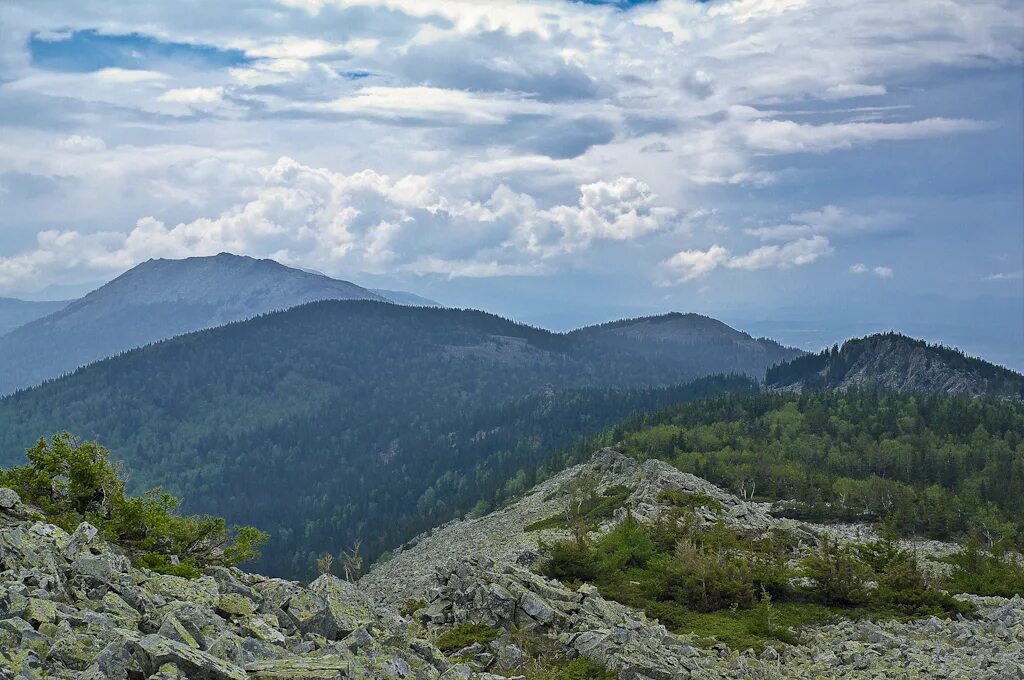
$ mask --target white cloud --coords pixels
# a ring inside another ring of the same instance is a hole
[[[160,81],[168,79],[168,75],[158,71],[139,69],[128,69],[112,67],[107,67],[99,70],[92,74],[99,82],[106,84],[131,84],[154,81]]]
[[[757,120],[745,126],[741,132],[747,147],[759,152],[780,153],[820,153],[842,149],[850,149],[859,144],[887,141],[909,140],[969,132],[974,132],[985,129],[986,125],[977,121],[941,118],[931,118],[916,121],[899,123],[829,123],[817,125],[799,123],[789,120]]]
[[[102,151],[106,149],[106,144],[101,138],[85,135],[72,135],[58,141],[58,148],[66,151],[75,152],[91,152]]]
[[[158,101],[165,102],[191,104],[204,104],[215,103],[221,100],[225,88],[219,87],[205,87],[179,88],[171,89],[165,92],[158,97]]]
[[[47,272],[129,261],[148,252],[198,252],[215,246],[327,263],[376,271],[424,271],[461,276],[546,271],[601,242],[649,240],[653,247],[636,249],[637,269],[653,270],[666,253],[678,252],[675,280],[700,278],[717,268],[785,267],[814,260],[852,235],[888,229],[897,219],[848,201],[839,182],[818,181],[819,160],[800,156],[862,147],[881,162],[904,153],[896,142],[919,139],[942,145],[949,136],[991,129],[951,98],[965,91],[959,74],[953,88],[918,97],[947,74],[1021,66],[1024,11],[1017,0],[835,0],[724,0],[714,3],[662,0],[629,9],[557,0],[248,0],[228,9],[215,2],[172,13],[158,3],[59,2],[56,10],[28,0],[12,0],[0,23],[0,108],[18,127],[0,127],[0,171],[58,186],[51,193],[5,190],[0,222],[27,225],[14,244],[39,231],[52,232],[45,245],[3,259],[9,281],[41,258],[53,258]],[[197,45],[195,60],[127,53],[121,66],[86,72],[59,71],[34,62],[25,46],[30,35],[60,41],[76,30],[97,30],[99,35],[144,35],[168,43]],[[679,216],[694,204],[725,208],[742,203],[751,217],[739,229],[715,231],[716,250],[695,250],[687,239],[699,228],[705,240],[714,225],[693,226]],[[245,63],[198,63],[217,49],[242,50]],[[874,97],[870,109],[833,104],[855,97]],[[793,202],[827,205],[818,211],[796,211]],[[302,160],[287,168],[273,162],[281,155]],[[743,232],[763,242],[751,251]],[[900,208],[915,215],[912,196]],[[158,214],[165,225],[139,219]],[[94,256],[77,256],[64,242]]]
[[[73,230],[52,230],[41,233],[35,249],[0,259],[0,287],[12,289],[39,276],[44,266],[51,278],[97,273],[113,274],[148,258],[212,255],[222,251],[243,252],[334,272],[386,270],[441,274],[453,278],[536,274],[550,269],[546,262],[563,255],[588,249],[595,240],[634,240],[670,224],[676,212],[658,206],[647,185],[627,177],[580,185],[578,202],[541,208],[533,197],[499,185],[484,201],[476,201],[441,175],[385,176],[369,170],[345,175],[283,158],[260,171],[260,181],[243,192],[251,197],[214,216],[200,218],[170,226],[153,217],[142,218],[126,233],[107,231],[89,234]]]
[[[887,279],[892,278],[894,274],[893,269],[889,267],[883,266],[875,266],[873,270],[874,275],[880,278]]]
[[[870,267],[863,263],[856,263],[850,267],[849,271],[854,274],[861,275],[870,273],[878,278],[885,279],[891,279],[894,275],[894,271],[891,267],[878,265],[878,266]]]
[[[705,277],[721,265],[728,262],[730,255],[727,249],[716,244],[704,251],[698,250],[682,250],[661,263],[661,268],[669,274],[665,283],[674,284],[682,283]]]
[[[753,250],[742,256],[733,258],[727,263],[729,268],[752,270],[771,268],[787,269],[791,267],[808,264],[833,251],[828,239],[819,235],[807,238],[803,238],[781,245],[764,246]]]
[[[900,223],[901,219],[898,215],[886,212],[868,214],[851,212],[850,210],[834,205],[827,205],[818,210],[801,211],[790,214],[786,223],[760,227],[746,228],[744,232],[763,241],[785,241],[817,234],[830,234],[846,236],[882,231]]]
[[[1024,279],[1024,270],[1019,270],[1015,271],[994,273],[985,277],[985,280],[990,281],[1018,281]]]
[[[661,262],[662,282],[668,285],[683,283],[705,277],[721,266],[732,269],[755,270],[772,268],[783,269],[809,264],[833,251],[827,239],[821,236],[815,236],[796,240],[782,245],[765,246],[753,250],[743,255],[734,256],[725,248],[716,244],[705,250],[684,250]]]

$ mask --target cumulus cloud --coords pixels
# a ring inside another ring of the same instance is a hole
[[[729,268],[752,270],[771,268],[787,269],[792,267],[811,263],[832,251],[829,240],[823,236],[817,235],[807,238],[802,238],[785,244],[765,246],[753,250],[742,256],[732,258],[728,263]]]
[[[576,203],[541,207],[533,197],[499,184],[484,201],[465,196],[442,176],[414,175],[391,177],[368,170],[347,175],[305,165],[285,157],[260,171],[261,182],[247,191],[251,198],[214,216],[169,225],[153,217],[143,217],[126,233],[111,231],[87,234],[74,230],[48,230],[38,235],[36,249],[0,259],[0,287],[12,288],[39,275],[56,262],[69,271],[109,273],[120,271],[148,258],[212,255],[222,251],[244,252],[335,272],[388,270],[441,274],[451,277],[478,277],[534,274],[549,270],[552,259],[589,248],[596,240],[626,241],[635,240],[673,223],[676,211],[658,205],[648,186],[632,177],[583,184]]]
[[[682,250],[661,263],[662,269],[669,273],[668,283],[682,283],[705,277],[721,265],[729,261],[730,254],[727,249],[716,244],[705,250]]]

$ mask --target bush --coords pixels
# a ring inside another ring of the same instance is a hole
[[[606,669],[602,666],[583,657],[579,657],[569,662],[528,675],[529,680],[615,680],[617,674]]]
[[[437,639],[436,646],[443,652],[447,653],[460,650],[475,643],[486,645],[499,637],[501,629],[479,623],[468,623],[459,625],[447,631]]]
[[[544,565],[544,574],[568,583],[575,583],[593,581],[597,576],[597,570],[596,557],[588,542],[560,541],[550,545],[541,546],[549,552],[550,557]]]
[[[801,565],[805,576],[814,582],[812,593],[817,600],[827,605],[854,606],[864,604],[868,599],[866,583],[873,575],[870,566],[858,558],[855,550],[851,545],[844,546],[825,536],[822,540],[818,552],[803,559]]]
[[[1020,561],[997,546],[995,551],[991,553],[981,550],[980,541],[977,535],[972,533],[957,552],[947,560],[955,567],[947,580],[946,586],[950,591],[973,593],[980,595],[1010,597],[1018,594],[1024,596],[1024,565]]]
[[[181,500],[156,488],[138,497],[128,497],[117,466],[109,461],[109,451],[95,442],[82,442],[66,432],[52,437],[49,442],[42,438],[27,453],[27,465],[0,471],[0,486],[12,487],[24,501],[41,509],[48,521],[72,532],[84,520],[94,525],[102,538],[122,547],[136,565],[167,573],[196,577],[206,566],[232,566],[259,557],[258,549],[268,536],[252,527],[227,527],[223,519],[209,516],[184,516],[175,514]]]

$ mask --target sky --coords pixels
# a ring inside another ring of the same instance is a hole
[[[622,0],[252,0],[133,2],[5,0],[0,9],[0,295],[36,299],[77,296],[148,258],[236,253],[264,257],[375,287],[411,290],[451,305],[478,307],[553,329],[672,310],[704,312],[750,332],[809,349],[889,327],[957,347],[1024,370],[1024,2],[1017,0]]]

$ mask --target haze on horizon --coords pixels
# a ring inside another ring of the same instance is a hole
[[[805,349],[887,328],[951,344],[1019,370],[1024,368],[1024,92],[1024,6],[1014,0],[913,0],[896,4],[870,0],[741,0],[621,2],[426,0],[237,0],[215,3],[140,2],[119,6],[87,0],[46,3],[10,0],[0,10],[0,295],[35,299],[77,296],[149,258],[233,253],[264,257],[377,288],[408,290],[451,305],[478,307],[557,330],[603,320],[675,310],[700,312]]]

